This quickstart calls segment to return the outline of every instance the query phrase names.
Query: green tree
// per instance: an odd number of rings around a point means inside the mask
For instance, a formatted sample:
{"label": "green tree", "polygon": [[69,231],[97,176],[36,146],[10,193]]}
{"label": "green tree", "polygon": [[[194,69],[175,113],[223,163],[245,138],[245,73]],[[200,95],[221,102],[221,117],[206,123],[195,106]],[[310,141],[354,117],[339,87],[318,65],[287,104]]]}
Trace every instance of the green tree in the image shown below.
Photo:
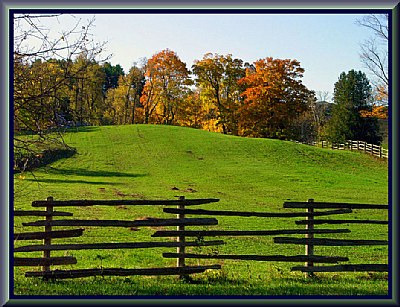
{"label": "green tree", "polygon": [[351,70],[347,73],[343,72],[339,77],[339,79],[335,84],[333,101],[332,116],[326,126],[326,134],[328,139],[332,142],[344,143],[347,140],[355,140],[364,141],[369,143],[380,144],[382,139],[379,133],[379,127],[377,118],[373,117],[366,117],[361,114],[366,111],[372,111],[371,88],[369,81],[364,73],[360,71]]}
{"label": "green tree", "polygon": [[125,75],[125,74],[122,67],[118,64],[114,66],[109,62],[105,62],[102,66],[102,68],[105,74],[105,77],[103,85],[103,93],[105,96],[108,89],[112,88],[114,89],[118,87],[118,81],[120,77],[121,76]]}

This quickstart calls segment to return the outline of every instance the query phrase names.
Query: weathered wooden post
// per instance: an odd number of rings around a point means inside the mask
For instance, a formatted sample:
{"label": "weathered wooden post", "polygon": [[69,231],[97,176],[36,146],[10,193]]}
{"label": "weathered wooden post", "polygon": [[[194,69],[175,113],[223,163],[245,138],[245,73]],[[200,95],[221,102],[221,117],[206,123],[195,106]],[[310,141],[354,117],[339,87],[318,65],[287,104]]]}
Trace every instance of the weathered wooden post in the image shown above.
{"label": "weathered wooden post", "polygon": [[[305,238],[312,239],[314,239],[314,233],[313,235],[312,231],[314,228],[314,224],[311,223],[314,219],[314,208],[308,206],[307,211],[308,215],[305,219],[311,222],[306,224],[306,228],[309,232],[305,234]],[[314,245],[310,243],[306,243],[305,248],[305,255],[308,256],[313,256],[314,254]],[[311,261],[307,261],[305,264],[306,267],[313,267],[314,263]],[[305,272],[305,276],[308,277],[313,277],[315,273],[311,272]],[[308,199],[309,204],[310,203],[314,203],[314,199]]]}
{"label": "weathered wooden post", "polygon": [[[181,257],[178,257],[177,260],[177,267],[184,267],[185,265],[185,258]],[[179,199],[180,200],[183,202],[176,207],[179,209],[185,209],[185,203],[184,205],[185,197],[186,196],[180,196]],[[180,246],[182,247],[177,247],[177,253],[180,254],[184,254],[185,252],[185,246]],[[177,242],[185,243],[185,236],[183,235],[179,235],[177,238]],[[177,226],[177,230],[180,231],[184,231],[186,226],[182,225],[181,226]],[[179,219],[183,219],[185,218],[185,214],[177,214],[177,218]]]}
{"label": "weathered wooden post", "polygon": [[[47,213],[45,218],[46,222],[50,223],[53,219],[53,209],[54,209],[52,204],[48,204],[46,207],[46,213]],[[48,237],[44,239],[44,246],[49,247],[51,246],[51,237]],[[50,258],[51,254],[50,248],[49,250],[44,250],[44,258],[46,259]],[[52,226],[50,225],[45,225],[45,232],[49,234],[52,230]],[[50,270],[50,265],[46,263],[43,267],[43,271],[45,272],[49,272]],[[50,196],[47,199],[48,202],[53,202],[54,198]]]}

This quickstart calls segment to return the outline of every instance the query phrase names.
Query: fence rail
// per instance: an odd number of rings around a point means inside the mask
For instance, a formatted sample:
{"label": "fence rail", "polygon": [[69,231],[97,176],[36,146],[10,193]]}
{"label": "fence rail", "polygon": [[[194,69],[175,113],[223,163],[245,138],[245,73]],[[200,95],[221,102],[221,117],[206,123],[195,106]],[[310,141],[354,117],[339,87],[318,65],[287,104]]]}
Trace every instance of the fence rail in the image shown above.
{"label": "fence rail", "polygon": [[39,240],[53,238],[61,238],[74,237],[78,237],[82,236],[84,229],[76,229],[72,230],[63,230],[57,231],[37,232],[15,233],[14,234],[14,240]]}
{"label": "fence rail", "polygon": [[[338,262],[349,261],[349,257],[316,255],[313,249],[317,246],[360,246],[389,245],[387,240],[359,240],[315,238],[318,234],[340,234],[350,233],[350,229],[316,229],[314,225],[325,224],[388,224],[388,221],[348,219],[343,220],[325,219],[315,219],[315,217],[351,214],[353,209],[379,209],[388,210],[388,204],[365,204],[322,202],[315,202],[311,199],[306,202],[285,202],[282,208],[305,209],[305,212],[258,212],[196,209],[187,209],[186,206],[215,203],[218,199],[186,199],[182,197],[178,200],[158,200],[154,201],[142,200],[78,201],[55,201],[50,196],[47,201],[33,201],[32,207],[45,207],[43,211],[15,211],[15,216],[42,216],[44,220],[22,223],[23,226],[44,227],[44,231],[19,233],[14,233],[14,242],[21,240],[43,240],[43,244],[14,247],[14,252],[43,252],[43,258],[30,258],[14,257],[14,266],[32,266],[43,267],[41,272],[26,272],[25,277],[60,278],[77,278],[90,276],[107,275],[123,276],[132,275],[176,275],[185,276],[189,274],[200,273],[210,269],[220,269],[221,265],[195,266],[187,266],[185,259],[218,259],[252,261],[304,262],[305,266],[292,267],[292,271],[301,271],[310,277],[316,272],[386,271],[389,269],[387,264],[373,264],[343,265]],[[76,257],[52,257],[50,252],[64,250],[117,249],[176,248],[176,253],[165,252],[161,255],[165,258],[176,258],[176,267],[130,269],[126,268],[112,268],[69,270],[51,270],[51,266],[77,263]],[[301,234],[305,238],[281,237],[273,237],[275,244],[290,244],[305,245],[305,255],[275,255],[201,254],[187,253],[185,247],[225,245],[223,240],[204,241],[204,237],[273,236]],[[53,227],[72,227],[76,226],[99,227],[143,227],[176,226],[176,230],[159,230],[152,234],[152,237],[176,238],[175,241],[161,242],[145,242],[54,244],[53,238],[70,238],[84,236],[84,229],[53,230]],[[176,218],[163,219],[151,218],[130,221],[122,220],[104,220],[52,219],[58,216],[65,217],[74,215],[68,212],[54,211],[54,207],[70,207],[80,205],[87,206],[104,205],[108,206],[133,205],[159,205],[163,206],[176,205],[176,208],[162,208],[165,213],[176,214]],[[288,218],[305,217],[304,220],[294,221],[298,225],[305,225],[305,229],[245,230],[188,230],[188,226],[204,226],[217,225],[218,221],[215,216],[227,216],[273,218]],[[187,215],[203,215],[214,216],[210,218],[188,218]],[[337,264],[333,266],[314,266],[314,263]],[[187,241],[191,237],[197,237],[195,241]]]}
{"label": "fence rail", "polygon": [[169,247],[192,246],[203,246],[220,245],[226,243],[221,240],[214,240],[216,241],[192,242],[136,242],[114,243],[103,243],[81,244],[62,244],[40,245],[35,245],[23,246],[15,248],[13,252],[27,252],[42,251],[65,250],[78,250],[101,249],[139,249],[146,248]]}
{"label": "fence rail", "polygon": [[211,198],[209,199],[193,199],[171,200],[79,200],[57,201],[52,200],[42,201],[33,201],[32,204],[33,207],[71,207],[94,206],[158,206],[174,206],[183,205],[188,206],[199,205],[217,202],[220,200]]}
{"label": "fence rail", "polygon": [[[388,205],[384,204],[368,204],[346,203],[324,202],[284,202],[283,207],[286,208],[302,208],[325,209],[339,208],[356,209],[382,209],[386,210],[388,209]],[[315,215],[315,213],[311,214]]]}
{"label": "fence rail", "polygon": [[328,141],[310,142],[306,142],[294,141],[295,143],[302,144],[319,147],[324,148],[329,148],[335,150],[355,150],[364,152],[380,158],[389,159],[389,151],[381,146],[367,143],[363,141],[357,141],[349,140],[345,143],[333,143]]}
{"label": "fence rail", "polygon": [[30,258],[14,257],[14,266],[42,266],[42,272],[26,272],[25,277],[42,277],[46,279],[80,278],[81,277],[114,275],[118,276],[137,275],[184,275],[203,272],[209,269],[220,269],[221,265],[195,266],[188,266],[182,265],[171,268],[152,268],[132,269],[114,268],[67,270],[51,270],[51,266],[57,265],[76,264],[78,260],[74,257],[51,257],[51,252],[65,250],[110,249],[114,250],[123,249],[176,247],[182,252],[186,246],[209,246],[225,244],[223,240],[205,241],[194,241],[178,240],[174,242],[139,242],[75,244],[54,244],[52,239],[59,238],[81,237],[85,229],[59,230],[53,230],[53,228],[62,226],[69,227],[77,226],[102,227],[161,227],[176,226],[183,231],[185,226],[200,226],[217,225],[219,221],[215,218],[184,218],[168,219],[150,218],[132,221],[122,220],[104,220],[52,219],[58,216],[74,216],[68,212],[54,211],[54,207],[95,206],[126,206],[131,205],[135,206],[144,205],[169,206],[175,205],[179,208],[196,205],[207,204],[219,201],[218,199],[189,199],[181,198],[177,200],[87,200],[55,201],[51,196],[45,201],[32,201],[32,207],[44,207],[45,211],[31,210],[24,211],[16,210],[14,216],[42,216],[46,219],[32,222],[22,223],[23,226],[38,227],[44,227],[44,231],[19,233],[14,233],[14,242],[21,240],[43,240],[43,245],[31,245],[15,247],[13,252],[43,252],[43,258]]}
{"label": "fence rail", "polygon": [[43,221],[39,221],[23,223],[23,226],[85,226],[108,227],[150,227],[171,226],[188,225],[186,226],[218,225],[218,220],[214,218],[208,218],[166,219],[151,219],[130,221],[122,220],[61,220]]}
{"label": "fence rail", "polygon": [[[314,245],[337,246],[376,245],[388,245],[388,241],[382,240],[355,240],[345,240],[323,239],[316,239],[311,232],[316,224],[329,223],[328,220],[323,220],[319,222],[312,216],[303,221],[296,221],[296,224],[305,224],[306,229],[310,230],[310,233],[306,235],[304,239],[285,238],[274,238],[274,243],[289,243],[289,239],[292,244],[305,244],[306,255],[310,256],[314,255]],[[379,209],[388,210],[388,205],[382,204],[358,204],[344,203],[322,202],[315,202],[314,199],[310,199],[306,202],[285,202],[283,206],[285,208],[292,208],[303,209],[305,208],[308,213],[313,214],[315,209],[328,209],[337,208],[360,209]],[[315,267],[313,261],[306,261],[304,267],[293,267],[292,270],[296,270],[304,272],[306,277],[313,277],[315,272],[337,272],[362,271],[377,271],[388,270],[386,264],[364,265],[340,265],[333,268],[325,267],[321,266]],[[346,220],[346,223],[351,223],[351,221],[356,221],[360,222],[360,220]],[[372,222],[369,220],[362,220],[361,223],[367,223]],[[377,224],[382,224],[382,220]]]}

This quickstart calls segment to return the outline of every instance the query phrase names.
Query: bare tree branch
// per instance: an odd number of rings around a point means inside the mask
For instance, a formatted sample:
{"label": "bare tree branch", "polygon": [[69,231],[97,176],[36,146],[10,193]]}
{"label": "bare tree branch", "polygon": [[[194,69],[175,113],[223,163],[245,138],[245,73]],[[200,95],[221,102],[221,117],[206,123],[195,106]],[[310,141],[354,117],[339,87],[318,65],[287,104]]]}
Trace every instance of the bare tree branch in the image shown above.
{"label": "bare tree branch", "polygon": [[370,14],[355,22],[360,26],[365,27],[371,30],[373,36],[363,42],[360,47],[361,48],[360,59],[365,66],[376,79],[371,81],[379,92],[387,95],[389,83],[388,64],[388,47],[389,33],[388,35],[389,19],[388,14]]}
{"label": "bare tree branch", "polygon": [[[64,29],[54,35],[44,21],[56,19],[60,25],[59,19],[62,14],[52,14],[38,15],[24,14],[22,15],[14,15],[14,105],[14,162],[15,168],[24,171],[28,165],[37,158],[39,152],[56,147],[68,148],[63,139],[62,134],[63,130],[59,129],[58,114],[62,113],[61,107],[64,96],[60,96],[60,89],[70,87],[87,68],[90,63],[96,60],[100,53],[104,50],[105,42],[100,43],[96,42],[91,34],[91,30],[94,26],[95,18],[91,18],[85,25],[80,18],[70,29]],[[88,62],[78,68],[72,66],[74,58],[83,54]]]}

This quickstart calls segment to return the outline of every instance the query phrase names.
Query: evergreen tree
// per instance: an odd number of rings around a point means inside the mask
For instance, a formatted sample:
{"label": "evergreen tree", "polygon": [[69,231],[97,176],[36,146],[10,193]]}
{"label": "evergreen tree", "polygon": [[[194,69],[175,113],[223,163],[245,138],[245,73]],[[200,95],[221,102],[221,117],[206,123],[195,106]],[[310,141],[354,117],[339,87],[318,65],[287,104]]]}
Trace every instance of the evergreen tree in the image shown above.
{"label": "evergreen tree", "polygon": [[118,64],[114,66],[110,63],[109,62],[105,62],[102,66],[102,70],[103,69],[106,76],[104,80],[102,88],[103,90],[103,95],[106,96],[106,94],[107,90],[111,88],[114,89],[118,87],[118,81],[120,77],[120,76],[124,76],[125,74],[122,67]]}
{"label": "evergreen tree", "polygon": [[339,80],[335,83],[334,94],[333,98],[334,102],[331,119],[328,123],[326,132],[328,140],[332,142],[344,143],[347,140],[357,140],[375,144],[380,144],[382,139],[379,133],[379,127],[377,118],[373,117],[368,117],[362,116],[363,111],[371,111],[372,105],[371,87],[369,81],[364,73],[360,71],[351,70],[346,74],[345,72],[341,73]]}

